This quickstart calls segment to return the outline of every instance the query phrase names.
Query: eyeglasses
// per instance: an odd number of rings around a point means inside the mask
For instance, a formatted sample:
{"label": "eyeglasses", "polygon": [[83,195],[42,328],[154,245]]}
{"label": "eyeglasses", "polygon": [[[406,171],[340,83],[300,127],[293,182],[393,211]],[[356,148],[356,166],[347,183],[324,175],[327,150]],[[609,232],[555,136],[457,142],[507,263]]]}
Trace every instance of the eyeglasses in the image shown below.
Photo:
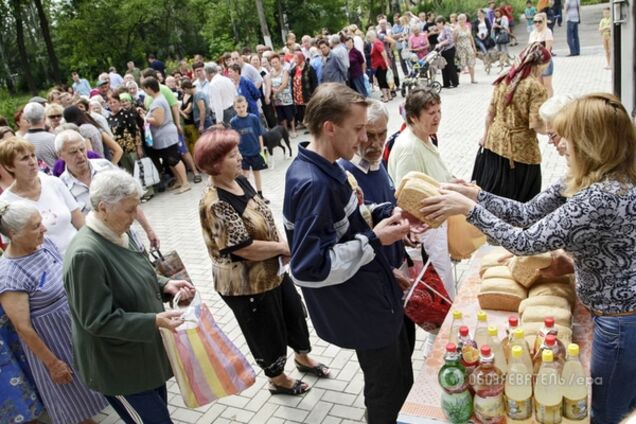
{"label": "eyeglasses", "polygon": [[49,115],[48,118],[51,119],[61,119],[62,117],[61,113],[56,115]]}

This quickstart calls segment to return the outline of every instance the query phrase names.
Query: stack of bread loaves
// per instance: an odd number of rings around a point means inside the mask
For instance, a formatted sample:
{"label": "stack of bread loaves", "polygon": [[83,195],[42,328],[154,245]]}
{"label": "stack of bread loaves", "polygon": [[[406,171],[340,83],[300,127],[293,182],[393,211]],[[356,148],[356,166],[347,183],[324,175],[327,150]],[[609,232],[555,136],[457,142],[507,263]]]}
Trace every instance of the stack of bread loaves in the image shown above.
{"label": "stack of bread loaves", "polygon": [[527,289],[515,281],[509,268],[502,261],[509,253],[504,249],[498,247],[496,251],[488,255],[484,256],[480,269],[481,283],[480,291],[478,295],[479,304],[482,309],[486,309],[517,312],[520,304],[528,295]]}

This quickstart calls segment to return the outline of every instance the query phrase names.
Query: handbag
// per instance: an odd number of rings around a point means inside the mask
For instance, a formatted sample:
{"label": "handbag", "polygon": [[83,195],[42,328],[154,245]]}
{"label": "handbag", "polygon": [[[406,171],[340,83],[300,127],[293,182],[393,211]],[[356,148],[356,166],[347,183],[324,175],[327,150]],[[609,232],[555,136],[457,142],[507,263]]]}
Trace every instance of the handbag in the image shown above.
{"label": "handbag", "polygon": [[150,254],[154,259],[152,263],[157,273],[170,279],[179,280],[184,280],[193,283],[179,255],[176,251],[171,251],[164,256],[159,249],[154,249],[150,250]]}
{"label": "handbag", "polygon": [[495,43],[500,45],[507,44],[510,42],[509,32],[502,30],[495,36]]}
{"label": "handbag", "polygon": [[133,173],[134,178],[145,188],[160,183],[160,176],[158,171],[151,159],[148,157],[144,157],[135,161]]}
{"label": "handbag", "polygon": [[412,277],[417,273],[414,280],[405,297],[404,304],[404,312],[414,323],[418,325],[427,332],[435,332],[441,327],[452,305],[452,303],[441,279],[434,268],[430,260],[427,260],[424,266],[420,269],[416,266],[409,268],[409,275]]}
{"label": "handbag", "polygon": [[451,259],[456,260],[461,260],[470,258],[473,253],[486,242],[486,237],[481,231],[471,224],[467,222],[466,217],[462,215],[454,215],[447,218],[448,226],[448,248]]}
{"label": "handbag", "polygon": [[[210,403],[222,397],[237,394],[253,385],[255,381],[255,373],[245,357],[220,328],[215,321],[206,304],[201,301],[200,295],[197,291],[192,301],[183,311],[184,323],[174,331],[163,328],[159,329],[163,344],[185,405],[190,408],[196,408]],[[174,298],[174,304],[178,306],[179,294]]]}

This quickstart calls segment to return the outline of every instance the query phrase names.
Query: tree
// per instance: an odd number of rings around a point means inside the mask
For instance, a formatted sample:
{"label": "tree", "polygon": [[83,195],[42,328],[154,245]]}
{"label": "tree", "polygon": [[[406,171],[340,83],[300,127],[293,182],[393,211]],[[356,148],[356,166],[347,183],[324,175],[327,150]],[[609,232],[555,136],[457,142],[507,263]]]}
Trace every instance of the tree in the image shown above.
{"label": "tree", "polygon": [[262,0],[255,0],[257,12],[259,18],[259,22],[261,29],[262,34],[265,45],[270,46],[268,47],[273,48],[271,37],[269,30]]}
{"label": "tree", "polygon": [[40,25],[41,33],[47,49],[49,62],[55,82],[61,83],[63,81],[60,70],[59,64],[52,41],[49,29],[49,22],[41,0],[33,0],[36,7]]}
{"label": "tree", "polygon": [[27,84],[28,90],[33,94],[37,94],[37,88],[31,72],[31,70],[26,48],[24,34],[24,29],[22,17],[21,4],[20,0],[12,0],[13,11],[12,10],[15,21],[16,29],[16,40],[22,69],[22,73]]}

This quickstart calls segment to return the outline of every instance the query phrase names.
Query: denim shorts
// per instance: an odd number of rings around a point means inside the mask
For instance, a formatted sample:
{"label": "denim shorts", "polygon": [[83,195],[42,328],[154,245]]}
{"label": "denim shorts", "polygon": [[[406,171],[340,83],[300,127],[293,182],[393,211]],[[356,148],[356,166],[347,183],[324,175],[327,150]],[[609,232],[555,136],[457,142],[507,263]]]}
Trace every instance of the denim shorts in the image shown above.
{"label": "denim shorts", "polygon": [[636,351],[636,315],[617,317],[593,317],[594,325],[592,353],[590,368],[592,380],[592,424],[618,424],[622,418],[636,407],[636,362],[633,356]]}

